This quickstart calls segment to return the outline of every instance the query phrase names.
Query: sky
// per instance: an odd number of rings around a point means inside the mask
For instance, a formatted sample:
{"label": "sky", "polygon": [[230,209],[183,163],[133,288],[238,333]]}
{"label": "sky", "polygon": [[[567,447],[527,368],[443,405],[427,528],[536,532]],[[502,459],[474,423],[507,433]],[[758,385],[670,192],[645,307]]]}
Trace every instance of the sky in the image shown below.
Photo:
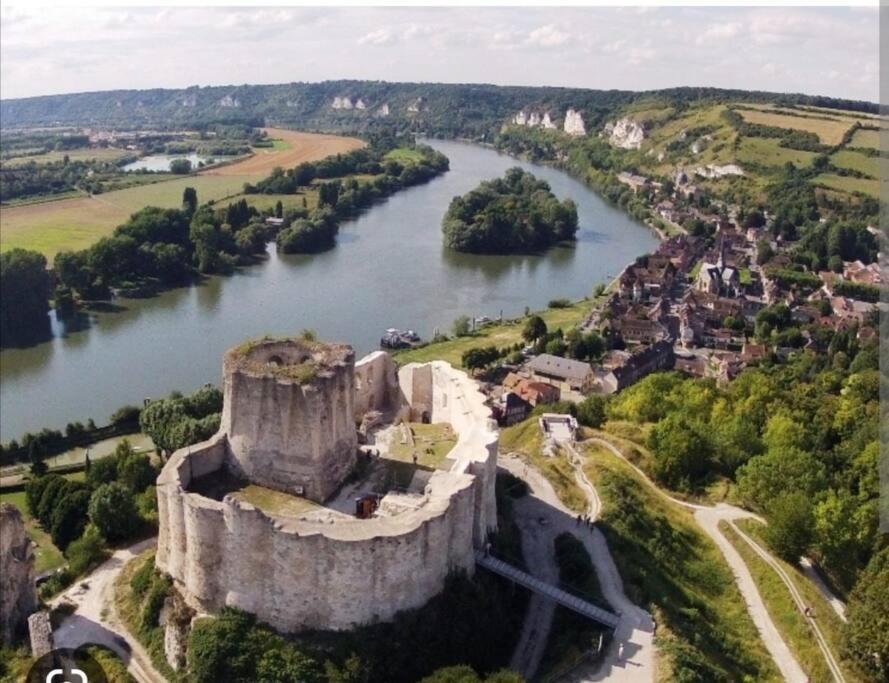
{"label": "sky", "polygon": [[640,90],[689,85],[794,92],[878,101],[878,10],[874,8],[739,7],[575,8],[509,7],[469,8],[345,7],[195,8],[151,7],[55,8],[5,5],[0,12],[0,98],[115,89],[275,83],[351,78],[394,81],[479,82],[506,85],[544,85]]}

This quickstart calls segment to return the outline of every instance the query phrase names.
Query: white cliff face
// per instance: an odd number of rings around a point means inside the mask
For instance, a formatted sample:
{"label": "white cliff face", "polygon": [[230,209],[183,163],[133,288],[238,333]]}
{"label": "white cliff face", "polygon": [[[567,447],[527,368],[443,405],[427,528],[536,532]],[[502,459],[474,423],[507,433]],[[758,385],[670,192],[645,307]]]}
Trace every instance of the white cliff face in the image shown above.
{"label": "white cliff face", "polygon": [[616,147],[624,149],[639,149],[646,136],[645,130],[642,125],[628,117],[624,117],[614,122],[607,122],[603,130],[603,135],[608,138],[609,143]]}
{"label": "white cliff face", "polygon": [[363,99],[359,98],[355,104],[355,108],[359,110],[364,110],[366,109],[366,105]]}
{"label": "white cliff face", "polygon": [[408,106],[407,111],[410,113],[418,113],[427,109],[424,97],[418,97],[412,104]]}
{"label": "white cliff face", "polygon": [[381,118],[389,116],[390,111],[387,103],[384,103],[378,108],[374,114],[374,116]]}
{"label": "white cliff face", "polygon": [[517,125],[523,126],[527,125],[527,115],[525,111],[519,111],[513,118],[513,122]]}
{"label": "white cliff face", "polygon": [[581,114],[570,107],[566,113],[564,125],[564,131],[570,135],[581,136],[586,134],[585,125]]}
{"label": "white cliff face", "polygon": [[332,104],[332,108],[336,110],[350,110],[354,108],[351,98],[347,97],[335,97]]}
{"label": "white cliff face", "polygon": [[227,108],[237,108],[241,106],[240,101],[230,95],[226,95],[226,96],[219,100],[219,106]]}
{"label": "white cliff face", "polygon": [[189,94],[184,97],[181,103],[182,107],[196,107],[196,94]]}
{"label": "white cliff face", "polygon": [[541,124],[544,128],[553,130],[557,128],[556,124],[551,120],[549,112],[545,112],[543,116]]}
{"label": "white cliff face", "polygon": [[530,127],[536,127],[541,125],[541,117],[537,112],[533,112],[529,115],[527,125]]}
{"label": "white cliff face", "polygon": [[704,135],[693,142],[690,148],[693,154],[698,154],[702,152],[709,144],[712,140],[712,136],[708,135]]}
{"label": "white cliff face", "polygon": [[533,111],[522,110],[514,115],[511,122],[516,125],[530,127],[540,127],[553,130],[557,128],[556,124],[552,120],[549,112],[540,113]]}
{"label": "white cliff face", "polygon": [[722,165],[710,164],[705,166],[695,169],[695,174],[705,178],[719,178],[727,176],[744,176],[743,170],[737,164],[730,164]]}

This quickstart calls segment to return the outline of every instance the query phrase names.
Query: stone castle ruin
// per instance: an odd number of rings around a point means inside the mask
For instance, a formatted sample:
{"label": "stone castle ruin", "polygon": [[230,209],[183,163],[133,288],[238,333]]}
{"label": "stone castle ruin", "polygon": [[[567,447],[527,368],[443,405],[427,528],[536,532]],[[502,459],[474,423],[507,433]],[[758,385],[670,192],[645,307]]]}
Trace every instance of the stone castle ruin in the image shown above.
{"label": "stone castle ruin", "polygon": [[20,512],[13,504],[0,502],[0,644],[11,643],[28,630],[26,626],[28,618],[37,608],[37,600],[34,583],[34,552]]}
{"label": "stone castle ruin", "polygon": [[398,370],[389,355],[378,351],[355,363],[351,347],[302,339],[264,340],[232,348],[224,358],[224,405],[220,431],[211,439],[173,454],[158,478],[159,532],[156,566],[171,576],[180,596],[197,613],[213,613],[228,605],[244,609],[279,630],[328,629],[343,630],[393,617],[400,610],[419,607],[441,591],[449,571],[473,571],[475,554],[496,526],[495,480],[498,437],[482,395],[469,377],[442,361],[407,365]]}

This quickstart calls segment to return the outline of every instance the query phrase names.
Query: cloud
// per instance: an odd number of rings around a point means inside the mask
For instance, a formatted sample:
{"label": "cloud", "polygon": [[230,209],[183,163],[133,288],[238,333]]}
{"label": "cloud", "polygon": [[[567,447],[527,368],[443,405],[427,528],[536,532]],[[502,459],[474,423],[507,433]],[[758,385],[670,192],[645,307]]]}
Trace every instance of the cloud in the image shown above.
{"label": "cloud", "polygon": [[695,42],[699,45],[709,42],[722,41],[733,38],[740,34],[743,29],[743,25],[739,22],[726,22],[722,23],[716,23],[708,25],[705,29],[696,36]]}
{"label": "cloud", "polygon": [[557,28],[554,24],[549,24],[535,29],[529,33],[525,42],[527,45],[547,48],[559,46],[571,41],[571,36]]}
{"label": "cloud", "polygon": [[394,44],[397,40],[395,36],[389,29],[382,28],[366,34],[359,38],[357,43],[360,45],[366,45],[385,46]]}

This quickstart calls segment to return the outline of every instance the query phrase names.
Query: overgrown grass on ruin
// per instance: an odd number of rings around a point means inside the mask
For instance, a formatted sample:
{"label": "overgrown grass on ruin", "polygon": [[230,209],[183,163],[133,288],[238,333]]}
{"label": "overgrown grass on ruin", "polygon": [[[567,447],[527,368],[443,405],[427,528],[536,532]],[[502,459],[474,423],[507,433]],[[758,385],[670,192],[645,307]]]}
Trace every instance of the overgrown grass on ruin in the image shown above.
{"label": "overgrown grass on ruin", "polygon": [[[719,528],[744,560],[756,584],[757,589],[775,625],[806,673],[814,683],[832,683],[833,677],[819,648],[814,633],[794,602],[787,588],[778,575],[734,530],[726,521],[720,521]],[[817,621],[835,656],[839,657],[842,626],[842,622],[819,592],[797,569],[778,559],[791,578],[806,604],[814,609]],[[754,520],[743,520],[739,525],[746,532],[763,526]],[[862,680],[841,663],[844,674],[849,682]]]}
{"label": "overgrown grass on ruin", "polygon": [[664,499],[624,462],[609,452],[599,450],[585,465],[585,471],[602,498],[603,512],[600,525],[621,575],[628,598],[653,612],[658,622],[656,644],[662,657],[658,680],[736,680],[777,681],[781,680],[745,607],[745,603],[719,550],[697,525],[690,512]]}
{"label": "overgrown grass on ruin", "polygon": [[[422,467],[430,467],[438,469],[447,469],[446,458],[457,442],[457,436],[452,427],[449,423],[435,423],[431,424],[411,423],[403,423],[403,427],[395,427],[392,432],[388,449],[387,458],[403,462],[413,463],[413,455],[417,455],[417,464]],[[402,438],[402,429],[409,429],[413,438],[413,445],[410,438]]]}

